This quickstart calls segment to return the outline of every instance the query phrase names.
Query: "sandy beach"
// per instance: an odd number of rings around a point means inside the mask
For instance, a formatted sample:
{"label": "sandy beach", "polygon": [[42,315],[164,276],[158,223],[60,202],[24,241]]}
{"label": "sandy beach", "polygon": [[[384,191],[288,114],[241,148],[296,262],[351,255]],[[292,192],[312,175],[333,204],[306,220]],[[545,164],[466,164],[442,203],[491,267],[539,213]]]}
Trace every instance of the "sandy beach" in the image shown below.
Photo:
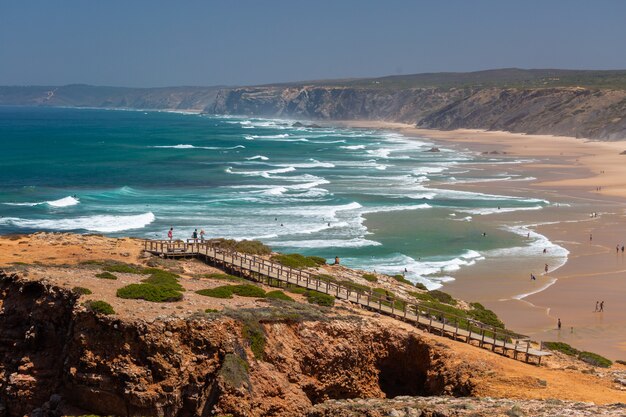
{"label": "sandy beach", "polygon": [[[552,204],[542,210],[491,214],[488,219],[505,225],[522,226],[530,232],[543,235],[569,252],[565,265],[554,264],[541,250],[531,256],[505,255],[479,262],[452,274],[456,280],[445,285],[443,289],[459,298],[483,303],[497,312],[511,328],[543,341],[565,341],[579,349],[600,353],[612,359],[626,359],[626,275],[626,257],[620,247],[626,244],[626,224],[624,220],[624,204],[626,200],[626,155],[620,155],[626,148],[626,141],[603,142],[577,138],[471,130],[441,131],[418,129],[406,124],[368,121],[343,122],[352,127],[387,129],[397,130],[410,137],[429,138],[436,146],[481,153],[498,153],[525,162],[506,167],[506,171],[535,179],[528,181],[500,181],[455,185],[454,188],[498,194],[528,196],[549,200]],[[597,301],[604,302],[604,312],[594,312]],[[488,164],[486,169],[501,172],[503,166]],[[556,328],[558,318],[562,323],[561,331]],[[548,274],[544,273],[545,262],[549,264]],[[530,281],[530,272],[537,277],[536,281]]]}

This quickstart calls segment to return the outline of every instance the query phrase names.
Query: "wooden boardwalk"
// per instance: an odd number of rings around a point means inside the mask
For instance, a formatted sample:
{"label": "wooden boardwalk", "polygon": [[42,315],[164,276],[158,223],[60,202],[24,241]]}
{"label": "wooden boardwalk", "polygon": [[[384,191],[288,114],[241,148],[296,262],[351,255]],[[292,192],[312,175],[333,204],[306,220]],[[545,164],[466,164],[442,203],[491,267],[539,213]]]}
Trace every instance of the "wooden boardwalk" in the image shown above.
{"label": "wooden boardwalk", "polygon": [[291,268],[259,257],[213,247],[210,242],[147,240],[144,243],[144,250],[158,256],[173,258],[194,257],[225,270],[243,277],[277,286],[284,285],[292,285],[324,293],[356,304],[368,309],[411,323],[427,331],[493,351],[512,358],[530,362],[533,358],[537,364],[541,364],[541,358],[551,354],[532,347],[529,337],[516,333],[425,306],[418,302],[409,302],[405,300],[372,292],[364,291],[329,281],[303,270]]}

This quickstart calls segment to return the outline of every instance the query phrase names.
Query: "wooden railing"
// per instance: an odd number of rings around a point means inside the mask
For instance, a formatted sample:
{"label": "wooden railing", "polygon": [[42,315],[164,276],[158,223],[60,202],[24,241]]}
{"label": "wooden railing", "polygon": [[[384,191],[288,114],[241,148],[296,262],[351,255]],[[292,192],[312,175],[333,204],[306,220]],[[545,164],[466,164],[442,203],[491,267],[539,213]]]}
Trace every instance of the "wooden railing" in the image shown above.
{"label": "wooden railing", "polygon": [[[517,346],[524,346],[530,351],[530,338],[524,335],[425,305],[419,302],[408,301],[389,294],[385,295],[371,291],[366,291],[328,280],[303,270],[285,266],[258,256],[241,253],[212,245],[210,241],[202,241],[198,239],[190,239],[186,241],[148,240],[144,241],[144,250],[154,253],[176,256],[186,255],[190,256],[201,255],[212,258],[223,263],[255,273],[259,273],[278,280],[327,294],[371,308],[383,313],[415,321],[432,329],[436,327],[442,332],[452,332],[457,336],[465,337],[469,340],[477,340],[480,344],[489,343],[495,348],[499,343],[504,344],[513,343]],[[440,326],[433,326],[436,322]]]}

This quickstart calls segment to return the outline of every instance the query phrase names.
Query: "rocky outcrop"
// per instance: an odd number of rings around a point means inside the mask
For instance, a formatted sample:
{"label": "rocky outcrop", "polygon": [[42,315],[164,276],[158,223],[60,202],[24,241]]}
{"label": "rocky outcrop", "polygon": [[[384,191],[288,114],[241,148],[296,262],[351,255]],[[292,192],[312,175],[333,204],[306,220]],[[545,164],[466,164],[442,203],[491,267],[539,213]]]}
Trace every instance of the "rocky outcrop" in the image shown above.
{"label": "rocky outcrop", "polygon": [[70,408],[103,415],[207,416],[217,414],[231,414],[235,416],[279,416],[302,415],[313,405],[327,400],[366,397],[381,398],[402,395],[470,395],[473,389],[471,368],[459,362],[448,348],[423,337],[419,333],[396,328],[392,331],[377,320],[345,315],[335,317],[306,309],[301,310],[268,304],[268,308],[192,315],[186,319],[166,318],[149,321],[132,321],[95,315],[79,305],[74,294],[39,281],[25,281],[16,276],[1,274],[0,279],[0,407],[6,416],[39,415],[60,415]]}
{"label": "rocky outcrop", "polygon": [[626,404],[619,403],[608,405],[596,405],[592,403],[586,403],[555,400],[530,400],[522,401],[510,399],[474,398],[420,398],[398,397],[392,400],[380,400],[332,401],[313,407],[305,416],[310,417],[459,417],[465,416],[469,417],[496,416],[522,417],[526,416],[541,417],[567,416],[572,417],[623,416],[626,411]]}
{"label": "rocky outcrop", "polygon": [[335,120],[366,119],[410,123],[423,128],[448,130],[462,128],[501,130],[534,134],[550,134],[613,140],[626,138],[626,90],[597,90],[574,87],[546,88],[420,88],[391,90],[380,88],[329,86],[269,86],[240,88],[223,90],[217,95],[215,103],[207,108],[209,112],[223,114],[238,114],[277,117]]}

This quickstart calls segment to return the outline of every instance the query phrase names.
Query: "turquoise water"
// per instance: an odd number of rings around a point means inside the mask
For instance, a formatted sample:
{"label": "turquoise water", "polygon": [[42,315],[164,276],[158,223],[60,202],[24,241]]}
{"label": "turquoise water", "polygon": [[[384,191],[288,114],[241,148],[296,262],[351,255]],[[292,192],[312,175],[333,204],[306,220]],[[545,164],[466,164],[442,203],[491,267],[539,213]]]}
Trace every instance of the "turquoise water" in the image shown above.
{"label": "turquoise water", "polygon": [[[0,234],[33,232],[43,230],[163,238],[171,225],[177,238],[189,238],[194,229],[204,229],[206,236],[262,240],[278,251],[295,251],[332,258],[339,256],[346,265],[391,273],[406,271],[408,277],[434,287],[447,279],[454,270],[484,258],[491,251],[522,246],[521,232],[502,229],[479,219],[514,210],[538,210],[550,203],[540,200],[446,190],[446,184],[487,180],[479,164],[499,162],[494,158],[444,149],[440,152],[426,152],[434,145],[426,139],[407,138],[397,133],[363,129],[294,127],[292,121],[156,112],[50,108],[20,108],[0,107],[0,140],[4,151],[0,168]],[[511,160],[501,160],[503,169],[496,179],[518,179],[505,171]]]}

